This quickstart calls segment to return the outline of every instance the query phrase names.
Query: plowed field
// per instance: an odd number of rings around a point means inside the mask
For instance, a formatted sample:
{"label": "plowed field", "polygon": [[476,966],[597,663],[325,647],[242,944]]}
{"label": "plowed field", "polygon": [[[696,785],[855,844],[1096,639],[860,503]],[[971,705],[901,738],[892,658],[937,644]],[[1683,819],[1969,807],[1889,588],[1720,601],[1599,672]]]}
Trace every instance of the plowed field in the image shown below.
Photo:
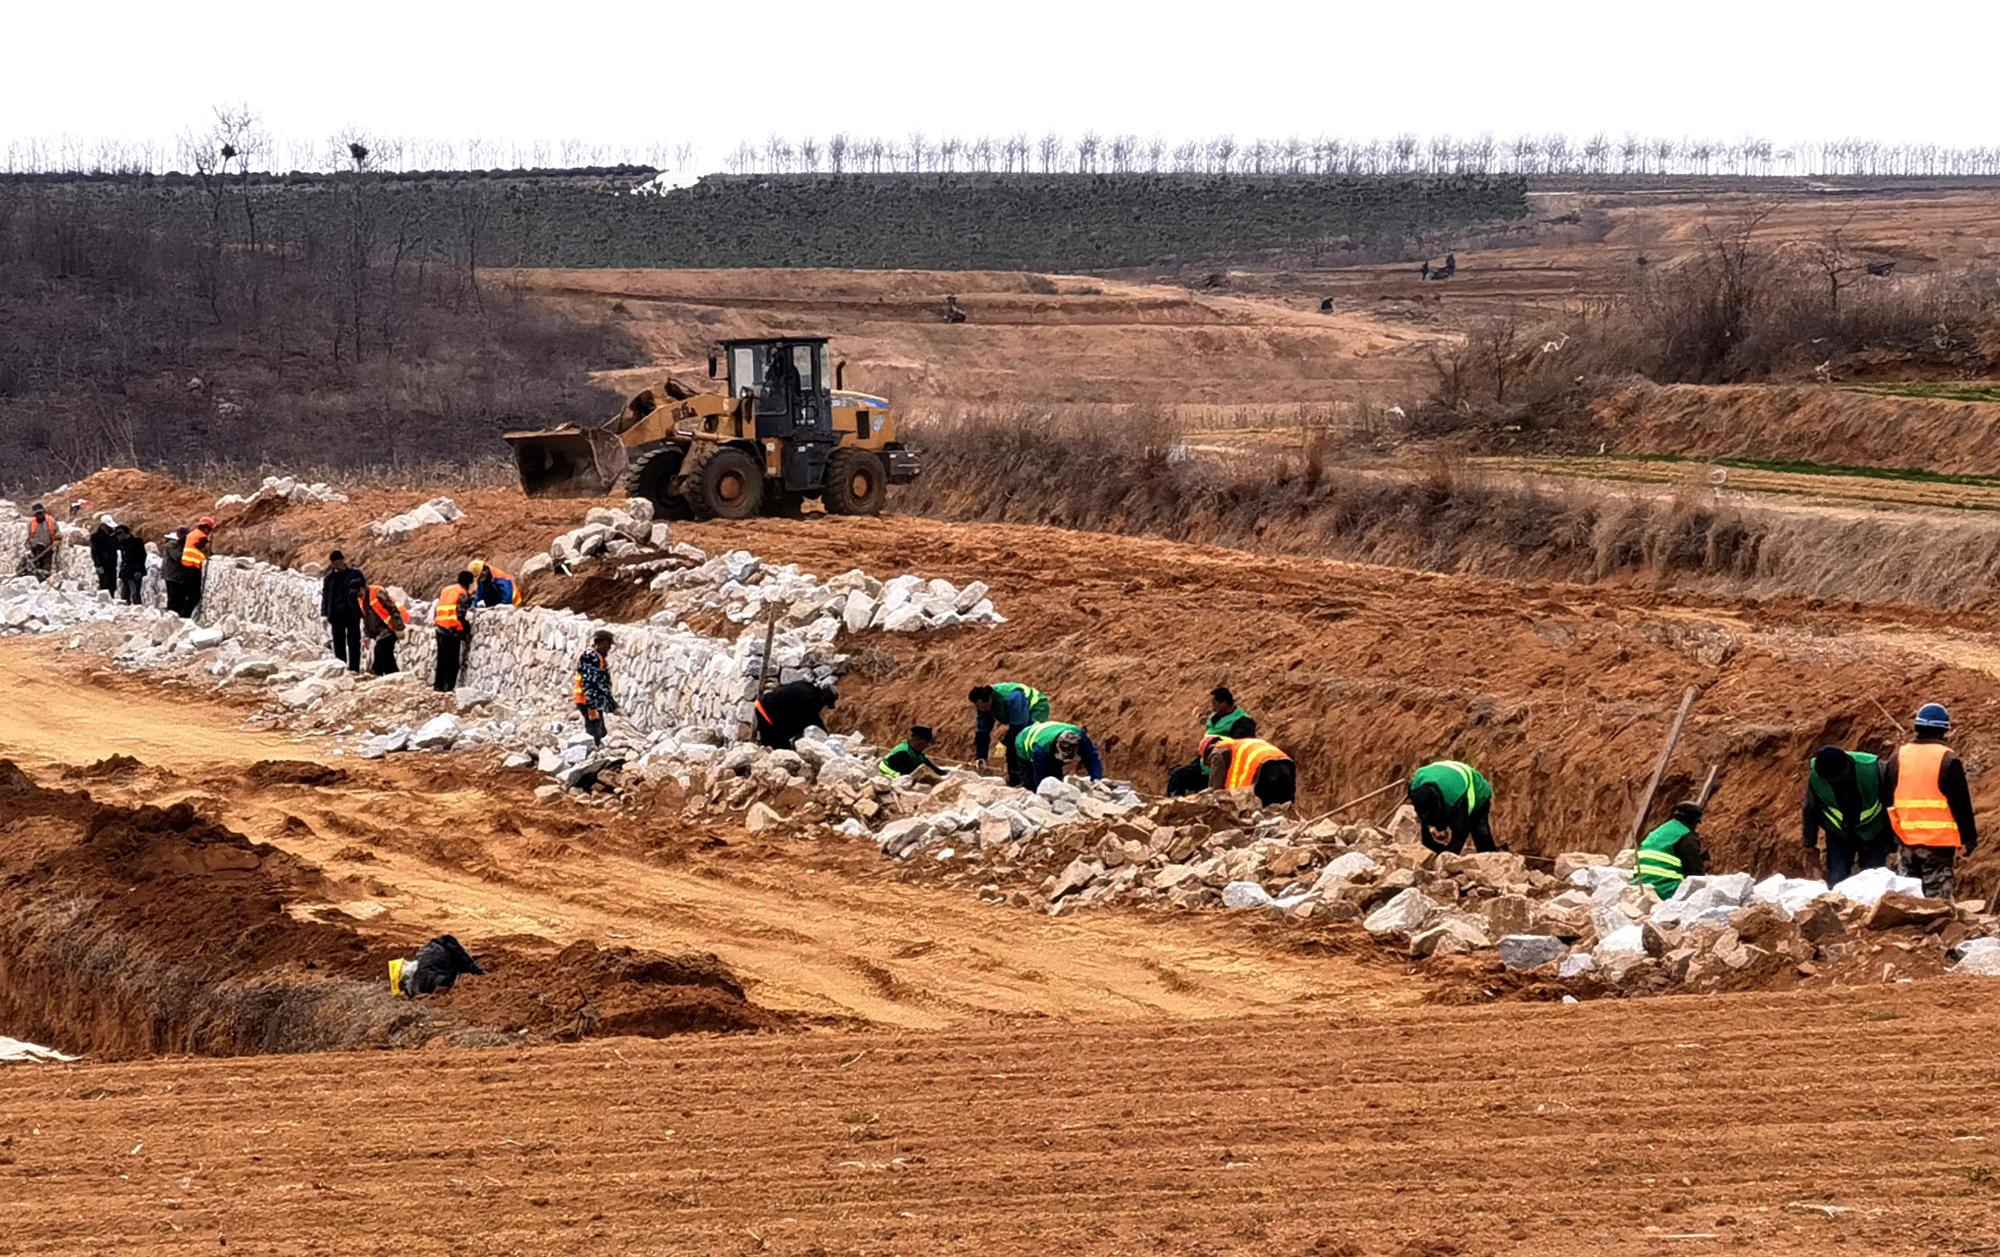
{"label": "plowed field", "polygon": [[806,1036],[599,1042],[536,1050],[316,1056],[14,1070],[0,1077],[0,1220],[9,1253],[510,1254],[635,1253],[1298,1253],[1367,1254],[1991,1253],[2000,1239],[2000,1081],[1980,1052],[2000,1025],[1975,987],[1947,984],[1818,998],[1749,996],[1208,1022],[1049,1023],[916,1034],[884,1030]]}

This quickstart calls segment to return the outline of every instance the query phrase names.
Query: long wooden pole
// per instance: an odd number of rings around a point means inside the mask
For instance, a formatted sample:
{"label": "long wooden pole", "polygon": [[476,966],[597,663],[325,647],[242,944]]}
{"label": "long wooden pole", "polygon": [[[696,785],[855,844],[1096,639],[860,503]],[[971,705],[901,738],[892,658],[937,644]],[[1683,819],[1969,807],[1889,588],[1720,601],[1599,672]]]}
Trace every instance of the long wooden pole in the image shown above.
{"label": "long wooden pole", "polygon": [[1334,816],[1378,797],[1405,784],[1401,778],[1382,787],[1318,815],[1303,823],[1309,825]]}
{"label": "long wooden pole", "polygon": [[1633,821],[1626,846],[1634,847],[1638,844],[1647,817],[1685,722],[1698,695],[1698,687],[1690,686],[1686,691],[1661,753],[1643,795]]}
{"label": "long wooden pole", "polygon": [[760,664],[758,691],[759,699],[768,692],[770,675],[772,670],[772,656],[775,627],[778,616],[778,604],[773,603],[770,609],[762,658]]}
{"label": "long wooden pole", "polygon": [[1709,769],[1696,801],[1699,806],[1706,807],[1714,786],[1720,766],[1712,764]]}

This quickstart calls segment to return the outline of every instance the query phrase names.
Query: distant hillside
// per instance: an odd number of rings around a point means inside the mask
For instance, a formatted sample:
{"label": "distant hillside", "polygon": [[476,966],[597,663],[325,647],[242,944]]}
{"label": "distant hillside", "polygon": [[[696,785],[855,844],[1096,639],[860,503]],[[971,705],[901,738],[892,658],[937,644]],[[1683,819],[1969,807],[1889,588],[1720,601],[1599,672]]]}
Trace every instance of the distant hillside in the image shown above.
{"label": "distant hillside", "polygon": [[623,194],[645,171],[539,172],[264,176],[222,189],[182,176],[70,179],[31,177],[0,182],[0,206],[34,197],[46,213],[67,200],[112,201],[123,219],[135,216],[190,233],[204,231],[217,208],[233,241],[248,242],[254,224],[260,240],[308,240],[326,233],[322,218],[352,218],[359,188],[375,203],[360,212],[397,233],[407,255],[496,266],[629,267],[821,266],[859,268],[1094,270],[1140,266],[1223,263],[1302,251],[1377,246],[1525,216],[1527,180],[1511,175],[1414,176],[1076,175],[939,174],[711,176],[688,188],[657,195]]}

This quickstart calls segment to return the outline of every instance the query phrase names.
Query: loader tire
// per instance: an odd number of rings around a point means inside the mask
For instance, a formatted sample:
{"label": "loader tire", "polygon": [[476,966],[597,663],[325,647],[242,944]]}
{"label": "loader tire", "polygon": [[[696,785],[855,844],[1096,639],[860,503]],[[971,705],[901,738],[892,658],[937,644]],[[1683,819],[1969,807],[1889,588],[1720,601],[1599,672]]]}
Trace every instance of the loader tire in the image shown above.
{"label": "loader tire", "polygon": [[737,520],[753,517],[761,513],[764,493],[764,470],[749,454],[735,447],[717,445],[710,449],[693,451],[683,465],[685,480],[685,499],[694,517]]}
{"label": "loader tire", "polygon": [[883,508],[887,487],[886,472],[881,458],[870,450],[840,449],[833,452],[827,463],[823,503],[829,513],[848,515],[877,515]]}
{"label": "loader tire", "polygon": [[630,463],[626,479],[627,498],[645,498],[653,504],[656,516],[665,518],[677,515],[685,516],[685,503],[672,493],[670,486],[681,468],[687,450],[678,445],[664,444],[647,449],[635,455]]}

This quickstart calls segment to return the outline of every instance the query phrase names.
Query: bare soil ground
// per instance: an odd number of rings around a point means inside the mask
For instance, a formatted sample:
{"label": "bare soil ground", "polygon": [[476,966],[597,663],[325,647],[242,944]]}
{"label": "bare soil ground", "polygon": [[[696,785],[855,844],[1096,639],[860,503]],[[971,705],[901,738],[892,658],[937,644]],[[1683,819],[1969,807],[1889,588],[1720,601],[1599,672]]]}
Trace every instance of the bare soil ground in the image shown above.
{"label": "bare soil ground", "polygon": [[[1159,790],[1169,767],[1192,757],[1196,710],[1210,685],[1228,684],[1301,764],[1302,807],[1327,808],[1401,777],[1448,745],[1500,782],[1495,826],[1522,850],[1617,849],[1652,757],[1686,685],[1703,693],[1664,792],[1691,791],[1710,762],[1725,765],[1706,835],[1722,859],[1764,871],[1805,872],[1796,844],[1802,765],[1822,742],[1880,749],[1895,737],[1880,709],[1904,715],[1926,700],[1949,703],[1976,771],[2000,722],[2000,661],[1986,644],[1995,625],[1991,614],[1793,599],[1695,598],[1609,583],[1591,587],[1434,574],[1279,554],[1035,527],[813,515],[803,519],[676,525],[676,535],[712,551],[738,546],[827,575],[859,567],[883,579],[907,571],[989,584],[1008,626],[862,638],[839,716],[887,745],[913,722],[939,726],[946,756],[969,754],[969,687],[999,679],[1028,679],[1054,696],[1060,713],[1086,722],[1111,756],[1112,771]],[[582,502],[531,502],[506,490],[460,494],[467,518],[395,546],[371,547],[361,523],[409,505],[407,493],[357,490],[351,503],[291,508],[256,531],[222,528],[218,549],[285,560],[345,542],[374,578],[430,589],[474,553],[511,563],[580,517]],[[1968,880],[1982,889],[2000,864],[1982,850]],[[529,587],[530,600],[574,598],[575,586]],[[643,595],[619,594],[634,619],[647,611]],[[85,487],[108,506],[113,494],[94,480]]]}
{"label": "bare soil ground", "polygon": [[2000,1237],[2000,1079],[1975,1057],[1997,1026],[1976,986],[1948,984],[1813,996],[1729,996],[1622,1003],[1097,1023],[1064,1019],[919,1033],[880,1029],[809,1036],[606,1041],[538,1049],[139,1063],[10,1071],[0,1079],[0,1182],[11,1252],[306,1253],[1316,1253],[1392,1257],[1414,1254],[1986,1253]]}

